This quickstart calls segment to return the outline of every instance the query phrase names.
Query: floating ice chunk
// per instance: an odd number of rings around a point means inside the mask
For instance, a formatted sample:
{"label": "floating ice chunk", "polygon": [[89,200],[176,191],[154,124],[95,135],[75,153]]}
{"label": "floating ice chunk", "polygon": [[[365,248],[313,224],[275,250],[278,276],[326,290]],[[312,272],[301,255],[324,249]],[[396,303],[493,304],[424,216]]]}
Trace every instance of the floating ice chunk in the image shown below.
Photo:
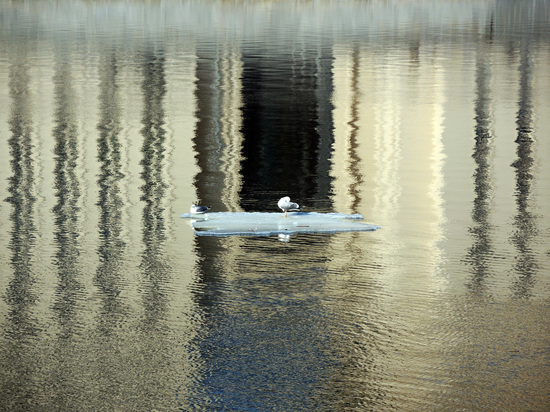
{"label": "floating ice chunk", "polygon": [[181,218],[190,218],[192,227],[198,236],[230,236],[237,235],[254,236],[289,235],[299,233],[331,233],[355,231],[376,231],[380,226],[360,222],[363,218],[361,214],[321,213],[291,212],[285,218],[281,213],[239,212],[221,212],[217,213],[208,213],[199,216],[188,213],[182,214]]}

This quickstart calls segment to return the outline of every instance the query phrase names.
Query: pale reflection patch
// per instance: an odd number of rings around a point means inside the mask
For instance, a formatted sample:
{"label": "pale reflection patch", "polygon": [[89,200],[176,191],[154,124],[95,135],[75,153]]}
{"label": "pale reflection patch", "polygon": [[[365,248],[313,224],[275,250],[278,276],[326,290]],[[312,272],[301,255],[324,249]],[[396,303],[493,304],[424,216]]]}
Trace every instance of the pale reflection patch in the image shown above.
{"label": "pale reflection patch", "polygon": [[223,143],[221,156],[221,167],[225,176],[222,192],[223,203],[232,211],[241,211],[239,195],[242,184],[240,171],[242,158],[241,152],[243,136],[241,131],[242,127],[242,87],[243,65],[240,50],[236,45],[231,48],[222,50],[219,63],[220,77],[220,88],[222,92],[220,120],[220,138]]}

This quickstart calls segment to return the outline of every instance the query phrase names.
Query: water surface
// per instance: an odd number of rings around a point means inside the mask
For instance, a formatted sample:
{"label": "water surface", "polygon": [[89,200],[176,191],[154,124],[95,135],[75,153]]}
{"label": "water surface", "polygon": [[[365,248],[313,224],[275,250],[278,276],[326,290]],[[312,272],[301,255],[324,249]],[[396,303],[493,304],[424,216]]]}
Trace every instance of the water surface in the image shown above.
{"label": "water surface", "polygon": [[[264,2],[161,1],[157,2],[1,2],[0,9],[0,377],[0,410],[548,410],[550,377],[550,9],[546,1],[357,2],[320,0]],[[178,217],[196,200],[219,212],[275,212],[278,199],[286,194],[309,212],[359,213],[382,228],[375,232],[297,235],[289,237],[196,237],[187,221]]]}

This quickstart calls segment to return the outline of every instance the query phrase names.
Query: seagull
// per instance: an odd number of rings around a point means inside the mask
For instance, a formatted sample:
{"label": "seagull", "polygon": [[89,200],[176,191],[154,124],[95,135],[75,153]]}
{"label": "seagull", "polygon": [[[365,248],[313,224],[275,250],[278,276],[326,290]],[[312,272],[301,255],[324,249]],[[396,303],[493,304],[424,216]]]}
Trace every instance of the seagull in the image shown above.
{"label": "seagull", "polygon": [[296,203],[290,201],[290,197],[287,196],[280,199],[278,203],[278,207],[284,211],[284,217],[287,217],[287,211],[290,210],[298,210],[300,206]]}
{"label": "seagull", "polygon": [[192,204],[190,211],[191,214],[203,214],[208,210],[211,208],[207,206],[197,206],[196,204]]}

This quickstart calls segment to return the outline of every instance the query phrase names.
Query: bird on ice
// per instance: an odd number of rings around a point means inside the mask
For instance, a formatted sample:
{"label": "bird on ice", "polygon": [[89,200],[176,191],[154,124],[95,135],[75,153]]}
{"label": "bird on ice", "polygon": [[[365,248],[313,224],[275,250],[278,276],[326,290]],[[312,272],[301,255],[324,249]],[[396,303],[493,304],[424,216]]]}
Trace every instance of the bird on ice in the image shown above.
{"label": "bird on ice", "polygon": [[287,215],[287,211],[292,210],[298,210],[300,206],[296,203],[290,201],[290,197],[287,196],[280,199],[278,203],[278,207],[283,210],[284,214],[283,216],[286,217]]}
{"label": "bird on ice", "polygon": [[190,213],[193,214],[202,214],[209,210],[211,208],[207,206],[197,206],[196,204],[192,204],[190,209]]}

